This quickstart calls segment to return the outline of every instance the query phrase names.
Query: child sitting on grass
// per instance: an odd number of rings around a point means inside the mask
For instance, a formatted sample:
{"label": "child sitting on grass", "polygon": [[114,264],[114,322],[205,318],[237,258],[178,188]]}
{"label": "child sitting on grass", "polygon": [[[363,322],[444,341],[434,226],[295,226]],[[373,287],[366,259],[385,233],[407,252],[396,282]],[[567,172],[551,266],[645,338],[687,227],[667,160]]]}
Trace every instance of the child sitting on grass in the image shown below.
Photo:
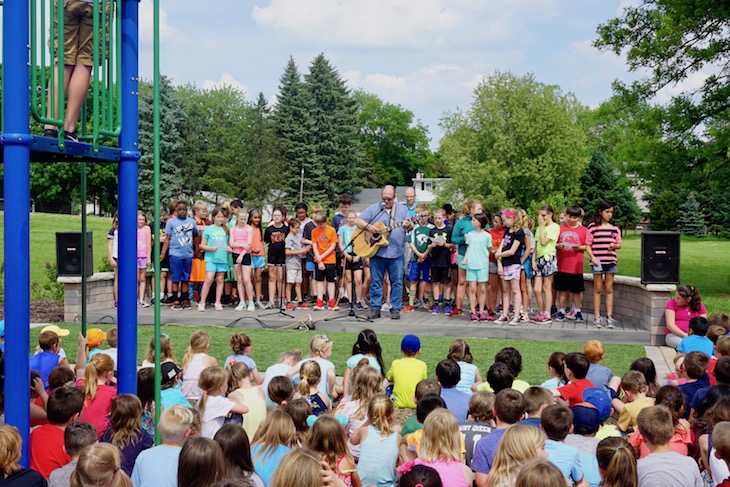
{"label": "child sitting on grass", "polygon": [[553,391],[553,396],[556,397],[556,401],[561,400],[566,403],[571,407],[583,401],[583,390],[594,387],[592,382],[586,378],[590,365],[590,363],[587,356],[581,353],[573,352],[566,355],[564,369],[566,378],[569,380],[569,384],[558,388]]}
{"label": "child sitting on grass", "polygon": [[622,377],[621,384],[621,388],[624,393],[624,402],[618,399],[612,401],[615,410],[619,412],[618,427],[623,433],[629,433],[636,430],[637,424],[637,419],[639,412],[645,408],[653,406],[655,402],[654,398],[647,397],[646,393],[648,389],[644,375],[637,371],[629,371]]}
{"label": "child sitting on grass", "polygon": [[393,385],[392,399],[396,407],[414,409],[416,405],[413,398],[414,398],[416,386],[420,380],[427,378],[427,364],[421,360],[416,358],[420,353],[421,347],[420,340],[416,335],[408,334],[401,340],[401,352],[404,356],[404,358],[394,360],[387,374],[387,378]]}
{"label": "child sitting on grass", "polygon": [[541,416],[541,428],[547,436],[545,447],[547,454],[547,459],[560,469],[564,477],[568,479],[575,485],[579,485],[583,480],[584,474],[580,462],[578,449],[565,444],[564,440],[573,428],[573,413],[568,407],[557,404],[552,404],[544,409]]}
{"label": "child sitting on grass", "polygon": [[690,457],[681,455],[670,448],[669,443],[675,432],[671,411],[664,406],[652,406],[642,410],[638,417],[638,429],[645,439],[650,454],[637,462],[639,486],[687,487],[703,487],[704,484],[696,461]]}

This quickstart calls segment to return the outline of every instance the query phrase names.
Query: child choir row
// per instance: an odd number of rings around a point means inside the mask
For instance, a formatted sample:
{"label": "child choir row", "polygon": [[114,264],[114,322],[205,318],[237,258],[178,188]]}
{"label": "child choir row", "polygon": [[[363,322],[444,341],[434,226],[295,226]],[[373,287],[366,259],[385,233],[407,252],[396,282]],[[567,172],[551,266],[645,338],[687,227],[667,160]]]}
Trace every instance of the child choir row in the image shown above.
{"label": "child choir row", "polygon": [[[596,277],[594,291],[595,327],[613,327],[613,278],[617,271],[617,250],[621,248],[621,233],[613,220],[613,206],[601,201],[588,228],[582,225],[584,211],[575,204],[560,212],[560,224],[551,205],[540,206],[536,222],[523,209],[505,208],[491,217],[478,200],[468,199],[457,216],[450,204],[432,211],[422,203],[409,207],[418,222],[409,234],[405,278],[408,284],[408,303],[402,311],[409,312],[421,305],[438,315],[462,316],[464,299],[468,299],[468,317],[473,321],[493,321],[515,325],[531,321],[543,324],[570,319],[582,321],[583,263],[586,252]],[[218,311],[226,304],[234,304],[239,311],[273,307],[277,296],[287,308],[338,309],[339,298],[345,298],[360,309],[366,308],[370,277],[368,260],[356,254],[350,241],[359,233],[355,224],[357,213],[351,210],[351,198],[342,194],[338,200],[339,212],[328,222],[326,210],[316,204],[310,220],[308,204],[297,203],[294,218],[286,219],[287,209],[279,205],[274,207],[269,225],[263,228],[260,210],[243,210],[239,199],[213,210],[209,217],[208,208],[202,201],[195,204],[190,218],[185,202],[174,202],[160,229],[150,229],[143,211],[138,213],[138,236],[139,306],[146,307],[146,271],[151,262],[152,240],[159,237],[162,243],[162,300],[175,309],[186,309],[194,299],[200,312],[210,300]],[[109,233],[109,261],[116,270],[117,249],[116,223]],[[268,266],[268,303],[262,299],[262,271]],[[530,318],[533,293],[538,311]],[[605,294],[605,317],[601,316],[601,298]],[[215,297],[207,297],[215,284]],[[554,307],[557,296],[559,308]]]}

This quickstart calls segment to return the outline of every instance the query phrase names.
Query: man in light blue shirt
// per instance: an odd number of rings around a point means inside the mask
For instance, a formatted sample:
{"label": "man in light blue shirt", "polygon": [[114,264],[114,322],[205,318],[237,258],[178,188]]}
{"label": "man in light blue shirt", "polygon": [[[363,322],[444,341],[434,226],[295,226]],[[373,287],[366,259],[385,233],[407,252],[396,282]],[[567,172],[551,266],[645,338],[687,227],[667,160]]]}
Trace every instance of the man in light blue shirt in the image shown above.
{"label": "man in light blue shirt", "polygon": [[398,226],[392,230],[387,237],[388,245],[380,247],[375,256],[370,258],[371,280],[371,285],[370,289],[372,310],[369,316],[370,319],[380,318],[380,313],[383,295],[383,281],[386,270],[390,278],[391,288],[390,292],[391,304],[391,319],[400,319],[400,314],[402,303],[402,283],[404,272],[404,257],[406,237],[406,232],[412,228],[409,210],[403,205],[395,204],[395,187],[388,185],[381,192],[381,202],[372,205],[362,212],[356,223],[359,228],[373,231],[372,225],[378,222],[382,223],[387,227]]}

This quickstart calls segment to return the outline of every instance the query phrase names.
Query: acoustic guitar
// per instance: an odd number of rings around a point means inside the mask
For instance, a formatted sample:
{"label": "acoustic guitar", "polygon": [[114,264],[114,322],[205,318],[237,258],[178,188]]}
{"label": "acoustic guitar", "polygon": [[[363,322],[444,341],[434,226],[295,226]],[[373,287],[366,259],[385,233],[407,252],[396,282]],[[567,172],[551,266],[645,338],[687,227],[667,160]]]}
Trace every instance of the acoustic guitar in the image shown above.
{"label": "acoustic guitar", "polygon": [[354,253],[363,258],[369,258],[375,256],[379,249],[389,244],[387,237],[393,229],[400,227],[406,222],[417,222],[421,215],[416,216],[402,221],[399,223],[391,226],[387,226],[382,222],[376,222],[371,224],[367,229],[362,231],[354,240],[352,246]]}

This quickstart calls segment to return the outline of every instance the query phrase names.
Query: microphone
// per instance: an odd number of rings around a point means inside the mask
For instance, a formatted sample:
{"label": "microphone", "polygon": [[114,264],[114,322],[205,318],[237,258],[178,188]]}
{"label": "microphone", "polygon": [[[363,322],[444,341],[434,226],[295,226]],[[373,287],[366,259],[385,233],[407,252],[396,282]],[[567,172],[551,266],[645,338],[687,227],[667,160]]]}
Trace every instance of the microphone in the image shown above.
{"label": "microphone", "polygon": [[380,208],[381,210],[385,209],[385,203],[383,202],[380,203]]}

